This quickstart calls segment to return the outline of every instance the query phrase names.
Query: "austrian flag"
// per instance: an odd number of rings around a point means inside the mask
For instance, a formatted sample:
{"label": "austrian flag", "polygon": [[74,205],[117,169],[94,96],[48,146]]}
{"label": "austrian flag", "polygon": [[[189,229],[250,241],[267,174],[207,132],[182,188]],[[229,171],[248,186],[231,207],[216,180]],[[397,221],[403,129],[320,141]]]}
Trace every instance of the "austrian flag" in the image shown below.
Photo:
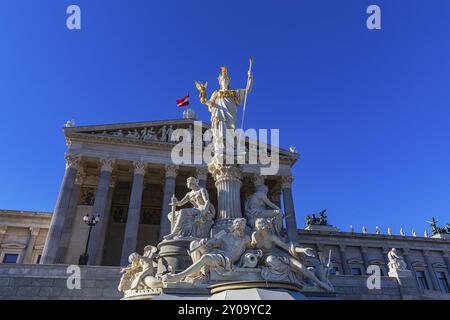
{"label": "austrian flag", "polygon": [[184,97],[176,101],[178,107],[180,108],[184,106],[189,105],[189,94]]}

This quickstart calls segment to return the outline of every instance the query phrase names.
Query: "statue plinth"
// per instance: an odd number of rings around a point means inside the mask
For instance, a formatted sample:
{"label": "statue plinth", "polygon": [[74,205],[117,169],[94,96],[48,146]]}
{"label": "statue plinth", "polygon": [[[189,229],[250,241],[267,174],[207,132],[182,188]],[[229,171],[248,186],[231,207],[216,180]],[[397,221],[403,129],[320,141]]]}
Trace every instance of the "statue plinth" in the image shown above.
{"label": "statue plinth", "polygon": [[157,274],[160,275],[170,272],[181,272],[192,264],[192,260],[188,253],[190,242],[195,238],[191,238],[187,239],[165,240],[158,244],[159,254],[157,260],[158,266],[157,270]]}
{"label": "statue plinth", "polygon": [[334,232],[339,232],[339,229],[333,226],[329,225],[307,225],[309,226],[305,227],[305,230],[312,231],[317,231]]}
{"label": "statue plinth", "polygon": [[214,179],[218,194],[218,205],[215,223],[213,228],[215,232],[219,230],[226,230],[235,218],[242,218],[242,214],[240,196],[240,191],[242,184],[242,170],[236,165],[224,165],[214,161],[208,166],[208,169]]}
{"label": "statue plinth", "polygon": [[391,269],[390,271],[389,269],[388,276],[390,277],[399,278],[412,277],[413,275],[411,271],[409,270],[403,270],[395,269]]}

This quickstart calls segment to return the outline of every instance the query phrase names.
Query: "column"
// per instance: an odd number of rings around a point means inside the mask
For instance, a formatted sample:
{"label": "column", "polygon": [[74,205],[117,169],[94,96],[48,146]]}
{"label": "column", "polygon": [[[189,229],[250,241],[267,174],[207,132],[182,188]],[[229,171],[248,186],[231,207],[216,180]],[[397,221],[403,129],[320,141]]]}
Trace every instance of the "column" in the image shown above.
{"label": "column", "polygon": [[26,248],[22,260],[21,258],[21,263],[28,263],[30,264],[34,262],[32,261],[34,248],[38,234],[39,234],[40,228],[35,227],[31,227],[29,228],[30,232],[29,239],[28,239]]}
{"label": "column", "polygon": [[80,195],[82,183],[85,176],[85,173],[82,167],[80,167],[77,173],[71,197],[69,201],[69,205],[66,218],[63,226],[62,233],[56,255],[55,263],[62,264],[66,261],[65,260],[75,219],[77,210],[78,203]]}
{"label": "column", "polygon": [[65,173],[56,204],[47,236],[40,264],[53,264],[56,260],[56,256],[62,234],[64,222],[68,212],[70,201],[75,183],[76,176],[77,172],[80,167],[80,156],[76,156],[71,154],[65,154],[66,164],[66,169]]}
{"label": "column", "polygon": [[364,267],[365,269],[363,274],[366,274],[369,265],[368,256],[368,248],[364,246],[361,247],[361,251]]}
{"label": "column", "polygon": [[427,269],[430,276],[431,282],[431,287],[433,290],[440,291],[440,288],[438,280],[434,269],[431,262],[430,256],[430,252],[426,250],[424,250],[423,253],[425,260],[426,265],[427,263]]}
{"label": "column", "polygon": [[125,266],[128,265],[128,258],[131,253],[135,252],[136,248],[140,219],[141,208],[142,200],[142,196],[144,184],[144,178],[146,167],[146,163],[139,161],[134,161],[133,164],[134,170],[134,174],[129,206],[126,225],[125,230],[124,241],[122,247],[121,262],[121,266]]}
{"label": "column", "polygon": [[270,191],[270,195],[272,202],[276,205],[281,208],[281,188],[279,184],[278,184],[274,186],[273,190]]}
{"label": "column", "polygon": [[165,178],[164,193],[162,207],[161,217],[160,232],[159,239],[162,240],[164,235],[168,235],[171,231],[171,224],[168,218],[168,214],[171,209],[169,204],[171,200],[171,198],[175,193],[175,182],[178,169],[178,166],[174,165],[166,165],[165,170]]}
{"label": "column", "polygon": [[8,227],[5,225],[1,225],[0,228],[0,247],[1,249],[1,245],[3,241],[4,235],[6,234],[7,230]]}
{"label": "column", "polygon": [[214,179],[218,194],[218,204],[216,220],[214,227],[217,230],[225,229],[231,224],[234,219],[238,218],[242,218],[242,214],[240,198],[240,191],[242,184],[242,173],[240,167],[228,165],[223,165],[213,162],[208,168]]}
{"label": "column", "polygon": [[343,274],[346,275],[351,275],[351,271],[349,265],[348,267],[346,252],[345,253],[346,247],[347,246],[341,245],[339,247],[340,258],[342,267],[343,267]]}
{"label": "column", "polygon": [[402,249],[403,255],[403,257],[407,265],[407,268],[413,272],[414,274],[414,268],[413,268],[411,260],[409,256],[409,249],[405,248]]}
{"label": "column", "polygon": [[208,171],[207,168],[198,168],[196,172],[197,178],[199,181],[199,186],[203,188],[206,188],[206,184]]}
{"label": "column", "polygon": [[450,275],[450,262],[449,253],[447,252],[442,252],[443,258],[444,261],[447,267],[447,269]]}
{"label": "column", "polygon": [[109,188],[107,199],[107,202],[106,213],[104,217],[105,221],[102,225],[102,230],[100,230],[100,239],[99,250],[97,254],[97,257],[96,264],[101,265],[102,263],[103,255],[105,251],[105,243],[107,235],[107,231],[109,226],[111,214],[112,201],[113,199],[115,186],[116,184],[116,179],[117,177],[113,175],[111,178]]}
{"label": "column", "polygon": [[282,187],[284,210],[286,227],[289,241],[297,242],[298,236],[297,226],[294,205],[292,191],[292,184],[293,180],[294,180],[292,176],[284,176],[280,179],[282,179]]}
{"label": "column", "polygon": [[106,159],[100,159],[101,167],[99,180],[92,212],[94,216],[100,215],[100,219],[96,226],[94,226],[92,231],[88,249],[89,260],[88,261],[88,265],[94,265],[97,261],[97,256],[99,251],[101,230],[102,230],[104,225],[106,212],[107,202],[107,198],[110,182],[111,176],[113,169],[115,161],[114,159],[104,158]]}

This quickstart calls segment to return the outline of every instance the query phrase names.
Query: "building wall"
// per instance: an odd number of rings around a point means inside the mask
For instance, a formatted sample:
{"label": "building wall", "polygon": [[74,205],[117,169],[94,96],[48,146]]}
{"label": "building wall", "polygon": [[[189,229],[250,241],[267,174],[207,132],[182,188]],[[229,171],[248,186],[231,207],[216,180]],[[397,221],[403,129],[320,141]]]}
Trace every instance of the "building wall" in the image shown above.
{"label": "building wall", "polygon": [[13,299],[28,300],[68,300],[72,299],[79,300],[118,300],[123,296],[117,289],[120,277],[119,275],[120,267],[81,266],[81,274],[80,289],[69,289],[67,285],[67,281],[72,272],[68,272],[68,265],[6,265],[4,264],[0,266],[0,300],[9,300]]}
{"label": "building wall", "polygon": [[24,263],[29,264],[37,262],[42,252],[49,227],[51,219],[51,214],[44,212],[35,212],[8,210],[0,210],[0,263],[4,263],[5,255],[17,255],[17,263]]}

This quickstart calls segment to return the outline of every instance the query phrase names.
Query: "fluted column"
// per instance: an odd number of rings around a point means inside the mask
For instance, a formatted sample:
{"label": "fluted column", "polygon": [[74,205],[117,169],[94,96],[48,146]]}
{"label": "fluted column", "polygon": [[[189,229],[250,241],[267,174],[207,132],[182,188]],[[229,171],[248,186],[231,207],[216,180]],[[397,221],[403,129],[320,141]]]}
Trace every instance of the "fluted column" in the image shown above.
{"label": "fluted column", "polygon": [[100,239],[99,250],[97,256],[96,264],[101,265],[103,257],[105,250],[105,242],[106,240],[108,227],[110,222],[109,223],[111,216],[111,210],[114,193],[117,177],[113,175],[111,177],[108,194],[107,198],[107,202],[106,213],[104,217],[104,222],[102,226],[102,230],[100,230]]}
{"label": "fluted column", "polygon": [[4,235],[6,234],[7,230],[8,227],[5,225],[0,225],[0,248],[3,241]]}
{"label": "fluted column", "polygon": [[164,236],[169,234],[171,230],[170,222],[168,218],[168,214],[171,208],[169,204],[171,200],[171,198],[175,193],[175,182],[178,170],[178,166],[174,165],[166,165],[165,170],[165,178],[164,193],[162,207],[161,218],[159,239],[162,240]]}
{"label": "fluted column", "polygon": [[364,246],[361,247],[361,252],[364,266],[365,270],[364,269],[364,274],[367,273],[368,265],[369,267],[368,252],[368,248]]}
{"label": "fluted column", "polygon": [[80,163],[81,157],[70,154],[65,154],[66,164],[66,169],[65,173],[55,208],[46,240],[40,264],[51,264],[55,263],[57,253],[62,233],[65,220],[68,212],[77,172],[80,167]]}
{"label": "fluted column", "polygon": [[443,252],[442,255],[443,255],[443,259],[447,267],[447,269],[450,275],[450,259],[449,257],[450,253],[446,252]]}
{"label": "fluted column", "polygon": [[29,229],[30,233],[26,248],[21,263],[29,263],[29,264],[33,263],[32,258],[33,253],[36,242],[36,240],[40,230],[40,228],[34,227],[30,227]]}
{"label": "fluted column", "polygon": [[88,252],[89,257],[88,261],[88,265],[95,265],[97,261],[97,256],[99,251],[101,231],[102,231],[105,221],[106,210],[107,204],[107,197],[112,173],[115,161],[116,160],[107,158],[105,159],[100,159],[101,167],[99,180],[94,203],[92,211],[92,214],[96,216],[99,215],[100,219],[96,226],[92,230],[91,238],[89,243]]}
{"label": "fluted column", "polygon": [[203,188],[206,188],[206,184],[208,171],[207,168],[198,168],[196,172],[197,178],[199,181],[199,186]]}
{"label": "fluted column", "polygon": [[146,169],[146,163],[139,161],[133,161],[134,174],[133,181],[130,199],[130,203],[128,212],[126,225],[123,246],[122,244],[121,262],[121,266],[126,266],[128,263],[128,258],[131,253],[135,252],[136,248],[139,226],[141,209],[143,188],[144,186],[144,177]]}
{"label": "fluted column", "polygon": [[409,256],[409,249],[405,248],[402,249],[403,257],[404,258],[406,265],[407,263],[407,268],[413,272],[414,272],[414,268],[413,268],[411,260]]}
{"label": "fluted column", "polygon": [[80,167],[77,173],[73,188],[65,221],[63,226],[62,233],[56,255],[55,262],[56,263],[60,264],[64,263],[68,248],[76,215],[78,203],[80,195],[81,190],[81,186],[85,177],[85,173],[82,167]]}
{"label": "fluted column", "polygon": [[351,271],[347,261],[346,248],[346,246],[342,245],[340,245],[339,248],[340,257],[342,268],[343,266],[343,274],[346,275],[351,275]]}
{"label": "fluted column", "polygon": [[434,269],[431,262],[430,255],[429,251],[425,250],[424,249],[423,253],[427,267],[428,272],[430,276],[432,288],[433,290],[440,291],[440,288],[438,280]]}
{"label": "fluted column", "polygon": [[242,214],[240,198],[240,189],[242,185],[242,177],[241,170],[236,166],[221,165],[214,162],[208,168],[214,179],[218,194],[218,207],[216,215],[216,222],[214,226],[216,230],[224,229],[236,218],[242,218]]}
{"label": "fluted column", "polygon": [[292,191],[292,185],[294,178],[291,176],[282,176],[282,187],[284,210],[286,227],[289,241],[297,242],[298,236],[297,226],[294,205]]}

